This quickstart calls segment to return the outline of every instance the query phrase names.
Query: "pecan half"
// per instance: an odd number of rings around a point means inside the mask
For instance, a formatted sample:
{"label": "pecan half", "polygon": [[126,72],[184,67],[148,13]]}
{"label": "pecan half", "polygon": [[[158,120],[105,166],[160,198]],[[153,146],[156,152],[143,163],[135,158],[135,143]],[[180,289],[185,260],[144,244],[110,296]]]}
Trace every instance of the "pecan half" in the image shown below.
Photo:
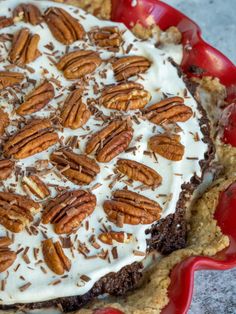
{"label": "pecan half", "polygon": [[112,63],[114,64],[112,64],[116,80],[119,81],[126,80],[131,77],[138,74],[144,73],[148,70],[151,65],[151,63],[147,58],[140,56],[128,56],[120,58],[119,58]]}
{"label": "pecan half", "polygon": [[92,159],[86,156],[87,155],[77,154],[63,148],[62,150],[51,153],[50,159],[57,168],[67,179],[78,185],[86,185],[92,182],[100,171],[100,168],[96,162]]}
{"label": "pecan half", "polygon": [[66,78],[72,80],[84,77],[86,75],[94,72],[98,66],[102,63],[102,61],[98,53],[91,50],[75,50],[77,51],[70,52],[64,55],[61,59],[57,64],[58,71],[59,70],[61,70]]}
{"label": "pecan half", "polygon": [[156,124],[159,125],[166,122],[170,123],[175,122],[184,122],[191,118],[193,114],[192,109],[184,104],[184,99],[180,97],[170,97],[172,98],[167,98],[157,103],[150,106],[146,109],[145,109],[144,113],[147,119]]}
{"label": "pecan half", "polygon": [[104,202],[103,207],[109,219],[117,224],[120,215],[121,217],[122,215],[123,223],[128,224],[134,225],[141,224],[150,224],[155,221],[159,220],[161,211],[162,209],[158,203],[137,193],[126,190],[118,190],[113,193],[113,200],[108,200]]}
{"label": "pecan half", "polygon": [[121,172],[129,177],[130,179],[139,181],[148,186],[153,187],[157,187],[161,184],[162,180],[162,178],[156,171],[149,167],[141,163],[132,160],[124,159],[119,159],[117,163],[117,169]]}
{"label": "pecan half", "polygon": [[0,135],[1,137],[4,133],[6,128],[9,124],[10,122],[8,114],[2,109],[0,107]]}
{"label": "pecan half", "polygon": [[54,88],[53,86],[50,82],[46,81],[37,87],[30,93],[25,97],[25,101],[17,108],[16,113],[20,115],[25,115],[34,113],[40,110],[46,106],[54,97]]}
{"label": "pecan half", "polygon": [[87,143],[85,150],[87,154],[95,153],[96,159],[100,162],[108,162],[117,156],[125,150],[126,150],[133,137],[133,130],[128,121],[118,121],[118,120],[110,123],[104,128],[93,135]]}
{"label": "pecan half", "polygon": [[69,271],[71,267],[71,263],[69,259],[64,253],[63,249],[60,242],[58,241],[54,243],[51,239],[47,239],[47,240],[42,241],[42,250],[45,262],[50,269],[55,273],[58,275],[63,275],[65,271]]}
{"label": "pecan half", "polygon": [[144,88],[141,84],[133,82],[128,82],[126,83],[122,83],[115,85],[110,86],[103,89],[101,96],[99,99],[99,104],[109,109],[121,110],[125,111],[139,109],[144,108],[146,104],[150,101],[151,97],[150,93],[144,89]]}
{"label": "pecan half", "polygon": [[38,49],[38,43],[41,37],[37,34],[32,35],[29,30],[30,29],[24,28],[15,33],[13,37],[12,46],[9,55],[9,61],[19,66],[24,66],[29,63],[37,59],[41,54]]}
{"label": "pecan half", "polygon": [[9,246],[12,244],[12,240],[10,238],[6,237],[0,237],[0,273],[1,273],[8,269],[14,262],[17,256],[15,252],[11,251],[8,247]]}
{"label": "pecan half", "polygon": [[76,90],[72,91],[68,96],[64,104],[62,109],[61,114],[62,125],[67,128],[76,129],[81,127],[87,122],[91,115],[91,113],[87,106],[82,101],[82,97],[81,90]]}
{"label": "pecan half", "polygon": [[24,229],[29,223],[33,221],[33,215],[39,211],[40,205],[24,196],[12,193],[6,192],[0,192],[0,224],[4,226],[4,227],[12,232],[18,233]]}
{"label": "pecan half", "polygon": [[34,5],[29,3],[25,4],[26,3],[20,3],[13,11],[13,15],[14,21],[22,21],[22,20],[27,23],[29,23],[33,25],[37,25],[41,23],[43,20],[42,14],[41,13],[38,7]]}
{"label": "pecan half", "polygon": [[11,17],[1,16],[0,17],[0,29],[13,25],[14,23],[13,19]]}
{"label": "pecan half", "polygon": [[92,41],[98,46],[104,48],[108,50],[117,51],[120,47],[123,41],[122,35],[118,27],[108,26],[109,27],[96,28],[91,31],[90,31],[89,35]]}
{"label": "pecan half", "polygon": [[0,90],[5,88],[8,87],[12,86],[16,84],[19,84],[24,79],[24,75],[22,73],[14,72],[4,71],[0,71]]}
{"label": "pecan half", "polygon": [[78,228],[83,220],[88,216],[91,215],[95,208],[96,204],[96,198],[93,194],[83,190],[76,190],[72,191],[69,191],[49,201],[46,205],[45,210],[42,216],[42,223],[45,224],[51,223],[54,224],[54,229],[57,234],[61,234],[68,233],[72,232]]}
{"label": "pecan half", "polygon": [[21,183],[22,187],[27,193],[28,194],[32,194],[38,198],[42,200],[49,196],[50,196],[50,192],[47,186],[38,176],[34,175],[29,175],[31,176],[24,176]]}
{"label": "pecan half", "polygon": [[122,232],[117,232],[111,231],[109,232],[105,232],[98,235],[98,239],[102,242],[108,245],[112,245],[114,240],[115,241],[121,243],[127,243],[131,241],[132,237],[132,235],[128,233]]}
{"label": "pecan half", "polygon": [[59,139],[57,133],[55,133],[50,120],[47,119],[37,120],[32,120],[27,124],[16,134],[9,138],[9,140],[5,143],[3,151],[6,156],[12,156],[17,159],[22,159],[33,155],[41,152],[45,150],[49,147],[55,144]]}
{"label": "pecan half", "polygon": [[46,10],[44,17],[46,22],[54,37],[60,42],[66,45],[72,44],[75,41],[83,39],[85,35],[85,32],[83,26],[72,16],[66,11],[64,9],[55,7],[50,7],[50,8]]}
{"label": "pecan half", "polygon": [[180,142],[180,136],[178,135],[163,134],[159,134],[154,136],[149,139],[149,147],[153,152],[157,153],[167,159],[173,161],[178,161],[182,160],[184,153],[185,147]]}
{"label": "pecan half", "polygon": [[0,250],[2,250],[6,248],[12,244],[12,240],[8,237],[0,237]]}
{"label": "pecan half", "polygon": [[0,181],[7,179],[11,174],[14,168],[14,162],[10,160],[6,159],[2,159],[4,160],[0,160]]}

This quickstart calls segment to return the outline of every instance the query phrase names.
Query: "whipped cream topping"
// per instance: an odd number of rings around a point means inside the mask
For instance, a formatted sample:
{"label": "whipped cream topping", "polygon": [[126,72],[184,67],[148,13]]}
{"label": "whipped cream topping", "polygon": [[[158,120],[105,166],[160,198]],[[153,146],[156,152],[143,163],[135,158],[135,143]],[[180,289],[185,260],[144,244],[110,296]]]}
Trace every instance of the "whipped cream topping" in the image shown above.
{"label": "whipped cream topping", "polygon": [[[150,69],[139,77],[130,79],[141,83],[152,95],[151,104],[161,100],[164,94],[184,97],[186,105],[192,108],[194,115],[186,123],[177,123],[181,129],[181,142],[185,147],[185,153],[183,159],[178,162],[172,162],[160,156],[154,158],[143,153],[148,150],[147,143],[151,135],[165,132],[162,127],[156,126],[153,134],[153,123],[139,119],[139,125],[133,120],[134,137],[129,147],[136,147],[136,151],[124,152],[107,164],[100,164],[101,170],[94,181],[89,185],[81,188],[90,188],[97,198],[97,205],[93,214],[86,219],[75,234],[69,235],[74,247],[64,249],[65,254],[69,257],[72,263],[71,270],[63,276],[55,275],[43,261],[41,245],[45,233],[54,240],[58,240],[59,236],[54,232],[51,224],[37,226],[38,234],[29,234],[26,230],[14,235],[14,243],[10,249],[20,252],[13,266],[5,272],[0,274],[0,280],[5,282],[4,290],[0,292],[0,303],[4,304],[25,303],[43,301],[67,296],[82,295],[92,288],[95,282],[111,271],[116,272],[127,265],[144,260],[147,247],[146,241],[149,236],[145,235],[145,231],[151,225],[141,225],[133,226],[125,224],[121,229],[108,221],[103,210],[103,202],[111,197],[112,191],[126,187],[126,176],[116,183],[114,169],[118,158],[132,159],[145,164],[157,171],[163,178],[162,184],[154,191],[150,189],[139,190],[140,183],[134,181],[129,189],[157,201],[163,209],[162,218],[175,212],[178,199],[182,190],[181,185],[188,182],[194,174],[201,176],[200,160],[204,159],[204,154],[208,149],[207,144],[202,141],[203,136],[199,124],[200,113],[197,109],[197,103],[186,89],[185,84],[168,60],[169,56],[173,56],[178,63],[181,59],[182,54],[180,46],[171,46],[164,52],[154,47],[152,43],[138,40],[123,24],[113,23],[109,21],[101,21],[79,9],[71,6],[44,1],[23,1],[36,4],[43,13],[49,6],[62,7],[79,20],[87,33],[94,26],[107,26],[116,25],[123,31],[124,45],[120,52],[109,52],[95,46],[87,37],[86,41],[77,41],[68,48],[57,41],[53,36],[45,23],[35,26],[21,21],[10,27],[0,30],[0,34],[12,34],[24,27],[30,28],[31,32],[40,35],[39,49],[42,55],[29,65],[34,71],[14,67],[12,71],[24,72],[32,80],[37,80],[37,85],[45,79],[53,78],[56,96],[44,109],[30,116],[26,119],[49,117],[53,111],[58,110],[68,95],[69,89],[73,82],[66,80],[63,75],[55,66],[51,60],[57,61],[67,51],[72,51],[76,48],[98,50],[103,61],[115,56],[123,56],[125,51],[130,48],[129,55],[143,55],[153,63]],[[97,236],[103,226],[114,231],[123,231],[133,234],[133,239],[128,243],[116,243],[118,258],[114,258],[111,251],[112,247],[99,242],[101,249],[95,249],[89,242],[91,235]],[[92,98],[98,98],[93,89],[94,82],[97,82],[99,92],[105,85],[116,83],[110,62],[103,62],[88,79],[83,98],[84,102]],[[66,129],[58,133],[64,143],[71,136],[77,136],[81,146],[73,152],[83,153],[85,145],[89,137],[89,133],[97,131],[104,126],[92,116],[83,128],[75,130]],[[11,121],[19,121],[23,119],[15,114],[14,110],[20,103],[21,98],[35,88],[32,84],[15,95],[9,96],[10,100],[4,98],[5,91],[0,91],[0,106],[9,113]],[[53,185],[57,185],[74,189],[80,188],[68,180],[62,180],[52,171],[41,177],[44,182],[48,184],[52,197],[56,196],[56,191]],[[28,158],[16,162],[17,166],[24,170],[35,165],[39,160],[48,160],[50,153],[59,147],[55,145],[46,151]],[[4,181],[1,186],[1,190],[10,189],[19,194],[25,194],[14,173],[10,178]],[[9,16],[14,8],[20,3],[16,0],[0,1],[0,16]],[[11,42],[0,42],[0,54],[1,58],[0,71],[10,64],[7,60],[8,52],[11,46]],[[78,239],[89,248],[88,258],[84,257],[78,250]],[[0,224],[0,236],[13,235]],[[108,250],[107,259],[102,259],[96,256],[103,250]],[[12,125],[7,128],[7,134],[13,134],[17,129]],[[114,111],[99,107],[104,114],[109,115]],[[55,54],[47,48],[49,43],[53,43]],[[133,117],[139,113],[132,111],[124,114]],[[27,248],[28,262],[24,260],[23,255]],[[13,105],[11,100],[17,96],[19,100]],[[35,216],[35,222],[41,218],[41,212]],[[55,79],[60,81],[61,87],[57,85]],[[101,74],[106,70],[106,78]],[[27,285],[27,289],[21,289],[23,285]],[[33,253],[38,249],[37,257]],[[137,251],[145,254],[133,254]],[[84,280],[84,274],[90,280]],[[199,138],[196,142],[196,133]],[[42,266],[46,271],[42,271]]]}

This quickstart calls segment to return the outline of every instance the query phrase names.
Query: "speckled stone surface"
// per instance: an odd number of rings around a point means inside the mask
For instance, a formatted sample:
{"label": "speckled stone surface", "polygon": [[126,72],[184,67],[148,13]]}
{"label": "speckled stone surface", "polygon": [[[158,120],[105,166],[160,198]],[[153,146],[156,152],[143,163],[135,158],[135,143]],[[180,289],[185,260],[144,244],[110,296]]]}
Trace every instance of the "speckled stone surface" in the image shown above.
{"label": "speckled stone surface", "polygon": [[236,18],[235,20],[236,12],[236,0],[161,0],[175,7],[197,22],[197,24],[201,27],[203,34],[204,39],[223,53],[233,62],[236,63]]}
{"label": "speckled stone surface", "polygon": [[201,271],[195,273],[195,279],[194,294],[191,307],[188,314],[236,314],[236,269],[232,270],[224,271]]}
{"label": "speckled stone surface", "polygon": [[[198,23],[198,25],[202,28],[203,36],[206,40],[236,63],[236,0],[162,0],[174,6]],[[194,294],[190,310],[189,310],[188,314],[236,314],[236,269],[225,271],[200,271],[195,273],[195,277]]]}

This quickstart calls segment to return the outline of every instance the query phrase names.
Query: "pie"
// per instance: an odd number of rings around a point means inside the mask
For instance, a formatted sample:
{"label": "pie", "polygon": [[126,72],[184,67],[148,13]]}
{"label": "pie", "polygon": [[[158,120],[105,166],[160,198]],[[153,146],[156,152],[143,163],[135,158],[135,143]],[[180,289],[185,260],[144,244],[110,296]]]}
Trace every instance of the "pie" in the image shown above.
{"label": "pie", "polygon": [[187,228],[186,211],[194,191],[201,182],[214,157],[214,146],[210,136],[210,124],[203,106],[192,96],[194,87],[179,71],[178,63],[181,59],[181,45],[173,45],[157,48],[151,42],[138,39],[124,25],[102,20],[73,6],[45,1],[33,1],[21,3],[11,0],[0,8],[0,126],[2,153],[0,163],[0,268],[1,296],[0,305],[3,309],[14,308],[34,309],[56,306],[65,311],[73,311],[81,308],[89,302],[106,295],[122,296],[140,284],[148,264],[186,246]]}

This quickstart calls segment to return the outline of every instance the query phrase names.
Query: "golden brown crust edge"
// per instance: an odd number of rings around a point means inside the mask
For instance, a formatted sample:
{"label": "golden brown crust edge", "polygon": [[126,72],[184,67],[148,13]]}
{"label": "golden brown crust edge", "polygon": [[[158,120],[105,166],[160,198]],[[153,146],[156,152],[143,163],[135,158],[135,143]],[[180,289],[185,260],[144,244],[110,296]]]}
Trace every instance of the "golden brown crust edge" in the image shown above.
{"label": "golden brown crust edge", "polygon": [[111,0],[53,0],[53,1],[66,4],[77,6],[94,15],[102,19],[110,19],[111,15]]}

